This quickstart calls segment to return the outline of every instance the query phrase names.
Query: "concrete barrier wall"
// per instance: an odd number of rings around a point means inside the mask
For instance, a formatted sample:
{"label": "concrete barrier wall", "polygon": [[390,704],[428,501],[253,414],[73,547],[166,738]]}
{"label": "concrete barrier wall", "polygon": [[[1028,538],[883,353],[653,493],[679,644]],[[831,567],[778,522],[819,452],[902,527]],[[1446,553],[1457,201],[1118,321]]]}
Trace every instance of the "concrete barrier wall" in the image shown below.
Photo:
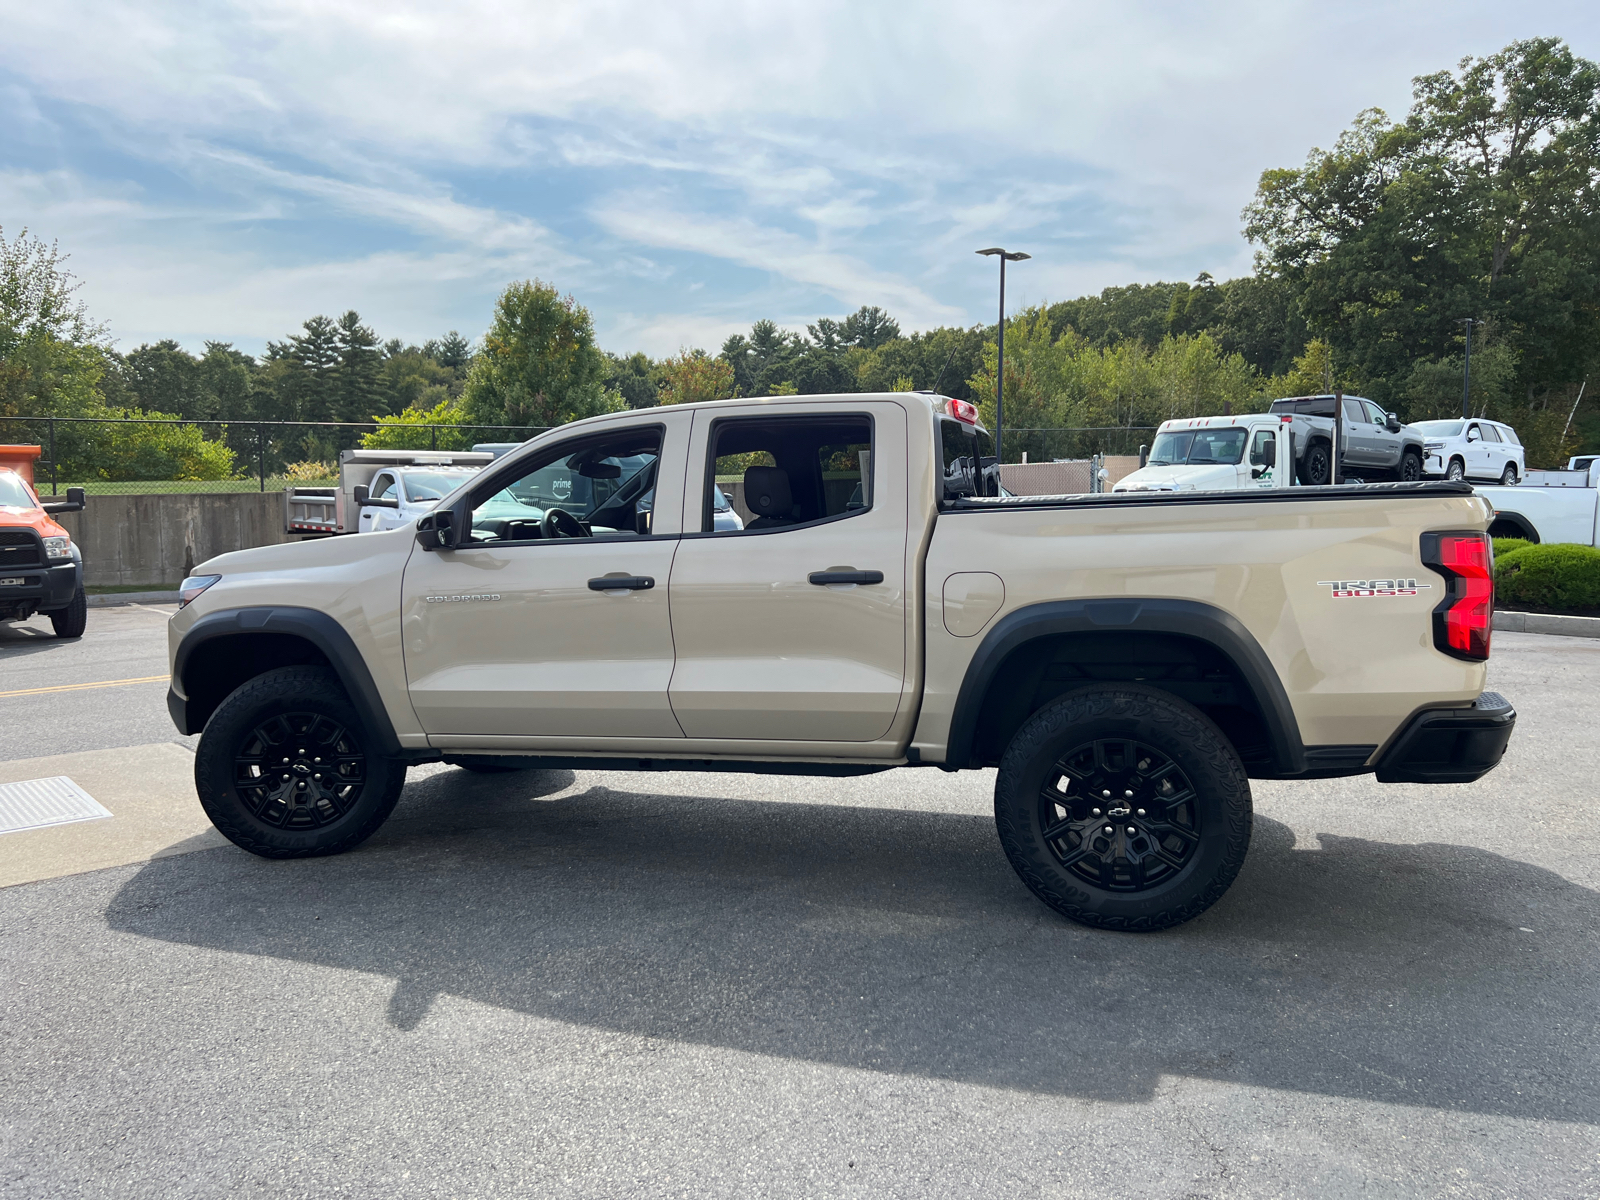
{"label": "concrete barrier wall", "polygon": [[86,586],[124,586],[175,587],[194,565],[225,552],[294,540],[283,531],[282,492],[259,493],[104,495],[89,495],[84,512],[59,515],[57,519],[83,551]]}

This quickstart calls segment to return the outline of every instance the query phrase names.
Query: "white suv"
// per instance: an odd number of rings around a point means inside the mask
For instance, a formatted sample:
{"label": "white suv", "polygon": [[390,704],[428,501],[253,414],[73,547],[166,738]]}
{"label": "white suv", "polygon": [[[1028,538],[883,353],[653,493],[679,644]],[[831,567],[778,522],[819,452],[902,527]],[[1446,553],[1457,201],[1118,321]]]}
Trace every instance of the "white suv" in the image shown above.
{"label": "white suv", "polygon": [[1525,452],[1514,430],[1508,425],[1479,418],[1413,422],[1412,427],[1424,436],[1424,474],[1453,480],[1472,479],[1493,480],[1505,485],[1517,484],[1525,473]]}

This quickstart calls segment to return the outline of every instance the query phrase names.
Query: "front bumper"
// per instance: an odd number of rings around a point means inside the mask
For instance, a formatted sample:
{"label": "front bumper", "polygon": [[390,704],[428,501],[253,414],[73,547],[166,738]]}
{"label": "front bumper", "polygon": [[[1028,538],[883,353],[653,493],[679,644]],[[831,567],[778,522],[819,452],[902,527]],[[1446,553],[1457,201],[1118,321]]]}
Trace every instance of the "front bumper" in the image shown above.
{"label": "front bumper", "polygon": [[66,608],[76,594],[81,582],[81,564],[75,560],[46,567],[8,568],[0,570],[0,617],[26,609],[30,612],[50,612]]}
{"label": "front bumper", "polygon": [[1426,710],[1413,716],[1381,756],[1374,771],[1379,782],[1460,783],[1476,781],[1500,762],[1515,726],[1516,713],[1510,703],[1497,692],[1483,692],[1471,708]]}

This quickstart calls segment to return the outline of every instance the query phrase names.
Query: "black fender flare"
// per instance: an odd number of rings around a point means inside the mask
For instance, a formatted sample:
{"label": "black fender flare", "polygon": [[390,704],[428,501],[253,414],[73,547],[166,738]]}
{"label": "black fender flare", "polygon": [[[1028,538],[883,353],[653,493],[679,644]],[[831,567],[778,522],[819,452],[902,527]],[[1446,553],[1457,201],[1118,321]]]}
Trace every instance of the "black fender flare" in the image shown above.
{"label": "black fender flare", "polygon": [[[328,613],[303,607],[253,606],[214,611],[199,618],[184,635],[174,656],[173,680],[184,684],[186,695],[191,693],[185,674],[190,657],[199,646],[221,639],[260,633],[280,634],[300,638],[317,649],[335,672],[362,722],[378,744],[379,752],[387,757],[401,757],[405,754],[368,668],[349,633]],[[172,690],[168,697],[169,709],[181,734],[200,732],[188,727],[187,703]]]}
{"label": "black fender flare", "polygon": [[1298,775],[1306,769],[1306,755],[1292,707],[1274,666],[1258,642],[1235,616],[1213,605],[1181,599],[1103,599],[1044,602],[1019,608],[1001,619],[981,642],[970,661],[953,710],[945,764],[954,768],[977,767],[975,744],[982,702],[998,669],[1011,653],[1036,638],[1067,633],[1130,631],[1177,634],[1209,643],[1232,661],[1256,701],[1266,729],[1277,774],[1284,776]]}

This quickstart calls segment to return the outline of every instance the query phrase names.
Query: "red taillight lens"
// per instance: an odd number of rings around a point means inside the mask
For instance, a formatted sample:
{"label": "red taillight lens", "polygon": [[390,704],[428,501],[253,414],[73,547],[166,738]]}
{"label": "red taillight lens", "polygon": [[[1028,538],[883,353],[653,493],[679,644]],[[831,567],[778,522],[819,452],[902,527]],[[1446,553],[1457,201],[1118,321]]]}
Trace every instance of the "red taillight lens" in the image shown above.
{"label": "red taillight lens", "polygon": [[1422,540],[1422,557],[1425,564],[1446,578],[1446,598],[1433,610],[1434,641],[1437,648],[1455,657],[1478,661],[1489,658],[1494,601],[1492,545],[1486,533],[1479,532],[1426,533]]}
{"label": "red taillight lens", "polygon": [[967,424],[976,424],[978,420],[978,408],[969,402],[957,399],[950,399],[947,403],[947,412],[952,417]]}

